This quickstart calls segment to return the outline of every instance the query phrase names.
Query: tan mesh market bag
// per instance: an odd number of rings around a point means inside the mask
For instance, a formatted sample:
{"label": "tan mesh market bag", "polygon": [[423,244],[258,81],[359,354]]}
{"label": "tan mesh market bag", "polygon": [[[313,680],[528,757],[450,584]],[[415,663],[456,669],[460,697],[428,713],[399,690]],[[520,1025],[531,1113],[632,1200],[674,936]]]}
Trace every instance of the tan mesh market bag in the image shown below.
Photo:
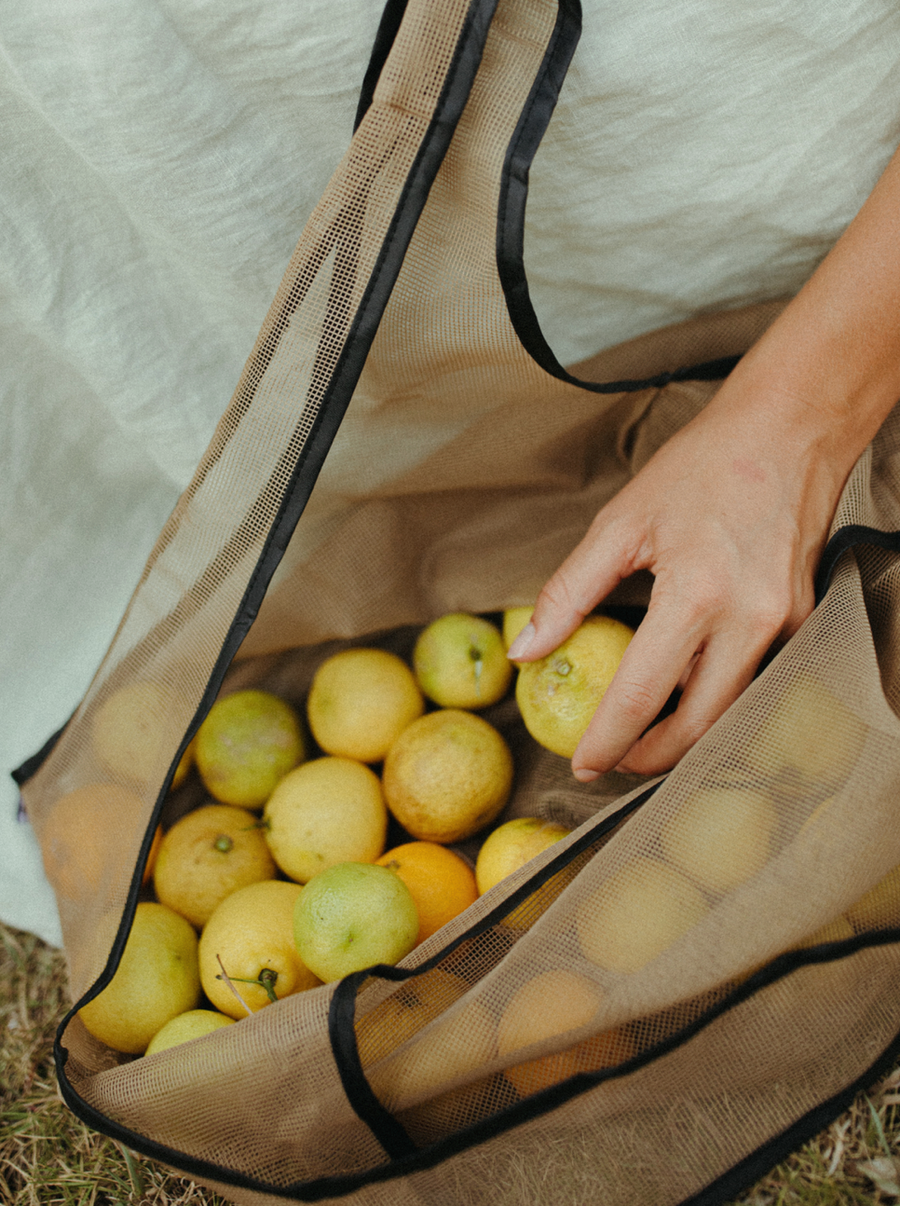
{"label": "tan mesh market bag", "polygon": [[[92,1126],[247,1205],[284,1201],[661,1204],[725,1201],[828,1121],[896,1056],[900,1016],[900,832],[898,798],[900,424],[895,413],[855,469],[838,508],[814,614],[668,778],[650,783],[611,775],[579,787],[564,761],[529,742],[510,699],[487,711],[515,750],[518,776],[507,815],[540,813],[578,828],[393,967],[297,994],[196,1042],[145,1058],[120,1055],[90,1037],[74,1008],[58,1031],[58,1072],[65,1101]],[[18,775],[58,899],[76,1007],[98,993],[114,974],[142,888],[152,833],[203,798],[195,783],[167,792],[176,763],[218,692],[252,683],[301,704],[315,666],[341,643],[380,644],[407,654],[418,626],[453,608],[488,613],[530,601],[609,496],[712,394],[720,377],[779,310],[766,305],[650,335],[564,373],[543,341],[528,300],[520,250],[528,171],[578,35],[574,0],[415,0],[387,6],[350,147],[304,232],[230,404],[192,482],[163,530],[105,660],[70,723]],[[54,838],[54,819],[73,790],[113,784],[111,811],[85,833],[76,876]],[[100,757],[92,722],[118,690],[137,691],[144,710],[119,745],[144,757]],[[634,581],[610,603],[633,617],[646,602],[646,582]],[[685,818],[703,814],[703,843],[678,837]],[[514,997],[538,1026],[509,1026]]]}

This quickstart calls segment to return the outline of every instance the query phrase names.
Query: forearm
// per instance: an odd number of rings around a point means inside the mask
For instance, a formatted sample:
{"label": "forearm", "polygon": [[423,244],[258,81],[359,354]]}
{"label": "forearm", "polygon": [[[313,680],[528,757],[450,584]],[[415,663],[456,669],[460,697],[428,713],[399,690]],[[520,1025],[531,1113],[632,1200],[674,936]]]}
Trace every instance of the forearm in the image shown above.
{"label": "forearm", "polygon": [[834,472],[843,480],[900,396],[900,151],[893,158],[866,203],[813,275],[759,342],[745,356],[717,396],[715,406],[728,411],[751,407],[776,439],[808,443],[828,459]]}

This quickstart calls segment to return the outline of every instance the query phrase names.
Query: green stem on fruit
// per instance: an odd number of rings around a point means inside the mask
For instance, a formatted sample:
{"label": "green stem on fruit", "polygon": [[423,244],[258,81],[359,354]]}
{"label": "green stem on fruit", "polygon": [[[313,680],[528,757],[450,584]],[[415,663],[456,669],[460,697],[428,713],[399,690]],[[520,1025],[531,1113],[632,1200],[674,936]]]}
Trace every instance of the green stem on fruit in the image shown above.
{"label": "green stem on fruit", "polygon": [[[266,992],[270,1002],[275,1003],[278,999],[273,989],[278,977],[278,973],[272,969],[262,969],[258,977],[254,979],[238,977],[230,977],[226,974],[216,975],[217,979],[226,981],[231,985],[235,983],[243,983],[257,985],[263,988]],[[239,997],[242,1002],[246,1008],[246,1003]]]}
{"label": "green stem on fruit", "polygon": [[571,671],[572,667],[571,663],[564,658],[559,658],[553,662],[553,670],[562,676],[566,676]]}
{"label": "green stem on fruit", "polygon": [[213,843],[214,849],[222,853],[228,853],[233,849],[234,845],[233,839],[228,834],[219,834]]}

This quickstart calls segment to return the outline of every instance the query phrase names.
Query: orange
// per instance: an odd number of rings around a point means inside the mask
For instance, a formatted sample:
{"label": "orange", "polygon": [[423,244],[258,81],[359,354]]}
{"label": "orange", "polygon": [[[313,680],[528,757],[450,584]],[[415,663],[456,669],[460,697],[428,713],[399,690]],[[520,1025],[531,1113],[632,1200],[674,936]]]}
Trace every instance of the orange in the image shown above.
{"label": "orange", "polygon": [[443,616],[429,624],[419,635],[413,651],[413,668],[419,685],[426,696],[443,708],[481,709],[497,702],[505,695],[513,675],[513,665],[507,658],[502,635],[498,627],[483,617],[463,612],[455,612]]}
{"label": "orange", "polygon": [[162,839],[154,872],[154,886],[158,900],[173,909],[199,928],[205,925],[217,905],[234,890],[247,884],[274,878],[277,871],[264,834],[255,816],[247,810],[226,805],[210,804],[187,814],[174,824]]}
{"label": "orange", "polygon": [[376,862],[394,871],[409,889],[419,914],[419,928],[416,944],[421,943],[473,903],[478,895],[474,874],[464,859],[444,846],[429,841],[415,841],[398,846],[382,855]]}
{"label": "orange", "polygon": [[180,736],[178,718],[182,708],[180,699],[168,686],[152,681],[142,681],[129,684],[116,690],[98,705],[94,713],[91,728],[92,750],[99,763],[110,777],[126,781],[145,789],[162,777]]}
{"label": "orange", "polygon": [[106,865],[112,862],[111,849],[126,846],[137,838],[137,828],[146,809],[140,797],[128,789],[109,783],[94,783],[77,789],[61,797],[38,828],[45,873],[51,885],[59,896],[74,900],[90,897],[98,891]]}
{"label": "orange", "polygon": [[[587,1025],[596,1013],[603,995],[601,988],[583,975],[562,969],[543,973],[526,982],[512,997],[499,1021],[497,1041],[499,1055],[510,1055],[521,1049],[550,1039]],[[583,1040],[564,1050],[521,1062],[505,1069],[505,1075],[523,1096],[536,1092],[580,1072],[594,1071],[620,1063],[634,1054],[634,1046],[627,1034],[620,1029],[614,1029]]]}

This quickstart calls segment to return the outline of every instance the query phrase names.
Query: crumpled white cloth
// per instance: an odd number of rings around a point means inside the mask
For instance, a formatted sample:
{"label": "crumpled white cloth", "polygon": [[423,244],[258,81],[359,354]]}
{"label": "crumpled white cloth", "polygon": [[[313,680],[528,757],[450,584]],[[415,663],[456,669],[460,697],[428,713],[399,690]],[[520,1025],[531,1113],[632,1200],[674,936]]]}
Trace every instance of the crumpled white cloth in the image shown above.
{"label": "crumpled white cloth", "polygon": [[[0,693],[0,919],[59,943],[57,912],[28,823],[16,820],[16,791],[6,772],[40,747],[76,706],[111,638],[157,533],[189,479],[231,394],[303,224],[349,141],[358,92],[381,11],[371,0],[311,0],[277,7],[255,0],[33,0],[0,13],[0,417]],[[702,311],[783,295],[798,288],[862,203],[900,139],[900,9],[890,0],[828,5],[808,0],[735,7],[732,0],[657,0],[631,6],[586,0],[583,36],[547,137],[534,164],[527,215],[526,259],[535,306],[549,341],[564,364],[645,331]]]}

